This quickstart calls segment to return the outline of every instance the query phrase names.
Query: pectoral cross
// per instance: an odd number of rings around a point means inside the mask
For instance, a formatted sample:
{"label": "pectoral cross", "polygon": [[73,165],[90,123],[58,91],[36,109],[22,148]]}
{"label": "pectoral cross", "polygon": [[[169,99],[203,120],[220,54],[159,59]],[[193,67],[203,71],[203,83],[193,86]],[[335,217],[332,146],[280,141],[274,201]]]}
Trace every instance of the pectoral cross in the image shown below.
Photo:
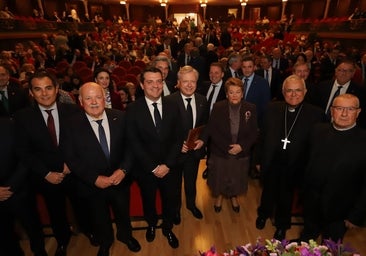
{"label": "pectoral cross", "polygon": [[281,140],[282,143],[283,141],[283,149],[286,149],[287,145],[288,144],[292,143],[287,139],[287,136],[286,138]]}

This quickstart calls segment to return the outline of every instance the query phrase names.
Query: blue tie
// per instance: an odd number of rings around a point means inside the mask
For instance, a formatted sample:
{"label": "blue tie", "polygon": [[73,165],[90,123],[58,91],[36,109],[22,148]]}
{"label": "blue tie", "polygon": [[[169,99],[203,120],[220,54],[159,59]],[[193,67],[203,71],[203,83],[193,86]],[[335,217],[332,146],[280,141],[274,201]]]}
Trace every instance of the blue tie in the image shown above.
{"label": "blue tie", "polygon": [[97,122],[99,126],[98,128],[99,136],[99,142],[106,157],[107,158],[109,158],[109,150],[106,136],[105,131],[102,125],[103,118],[99,120],[94,121]]}

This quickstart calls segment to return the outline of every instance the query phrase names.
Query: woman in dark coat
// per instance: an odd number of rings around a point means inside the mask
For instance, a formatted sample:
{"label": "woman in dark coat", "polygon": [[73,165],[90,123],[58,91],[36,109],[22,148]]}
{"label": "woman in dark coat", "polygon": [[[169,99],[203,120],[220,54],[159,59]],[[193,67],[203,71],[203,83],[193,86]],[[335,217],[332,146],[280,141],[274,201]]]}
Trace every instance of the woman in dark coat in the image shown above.
{"label": "woman in dark coat", "polygon": [[237,200],[237,196],[246,192],[248,187],[249,157],[251,149],[257,138],[257,117],[255,105],[254,105],[243,100],[243,85],[241,80],[237,78],[229,78],[225,84],[227,99],[219,102],[214,105],[207,128],[207,134],[210,140],[209,146],[211,154],[208,163],[209,172],[207,182],[216,200],[214,206],[215,212],[221,212],[222,201],[223,197],[227,197],[231,199],[232,208],[236,213],[241,209]]}

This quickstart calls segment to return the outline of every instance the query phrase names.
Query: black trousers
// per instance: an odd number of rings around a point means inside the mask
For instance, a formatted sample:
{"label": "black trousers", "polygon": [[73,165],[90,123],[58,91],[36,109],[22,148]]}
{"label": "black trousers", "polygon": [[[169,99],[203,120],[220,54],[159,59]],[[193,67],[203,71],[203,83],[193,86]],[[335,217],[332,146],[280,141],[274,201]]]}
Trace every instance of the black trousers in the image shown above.
{"label": "black trousers", "polygon": [[0,255],[9,256],[21,255],[21,250],[18,242],[18,238],[14,232],[14,226],[16,218],[20,223],[26,232],[29,238],[31,250],[35,253],[39,253],[44,252],[44,240],[41,223],[40,223],[36,207],[35,198],[33,194],[29,193],[29,191],[15,192],[12,197],[5,201],[0,202]]}
{"label": "black trousers", "polygon": [[[295,189],[295,185],[296,181],[293,180],[292,175],[288,171],[286,167],[276,166],[271,169],[269,173],[263,173],[263,186],[260,204],[257,211],[259,216],[263,218],[268,218],[274,216],[275,224],[277,228],[285,229],[289,229],[291,226],[291,216],[292,202]],[[297,182],[301,182],[300,180]]]}
{"label": "black trousers", "polygon": [[137,181],[141,191],[142,200],[143,204],[144,216],[149,226],[156,226],[158,221],[158,217],[156,207],[156,195],[158,188],[160,191],[161,198],[162,204],[162,216],[163,220],[162,227],[163,230],[171,230],[173,227],[173,220],[176,213],[177,197],[177,190],[179,185],[178,178],[179,173],[175,169],[171,169],[163,178],[158,178],[150,172],[143,173],[139,173],[137,177]]}
{"label": "black trousers", "polygon": [[114,233],[112,223],[110,208],[113,210],[114,218],[117,230],[117,234],[116,235],[117,239],[123,242],[127,241],[132,235],[132,230],[129,213],[130,191],[130,187],[122,182],[120,185],[110,187],[105,189],[101,189],[96,193],[85,198],[85,204],[87,207],[90,218],[96,239],[97,239],[101,246],[108,248],[111,246],[114,240]]}
{"label": "black trousers", "polygon": [[180,212],[182,201],[182,182],[184,177],[184,190],[186,198],[186,208],[192,208],[195,206],[196,194],[196,183],[198,170],[200,159],[197,159],[194,155],[195,151],[189,151],[183,159],[182,163],[177,167],[178,175],[178,181],[177,198],[176,203],[177,201],[177,212]]}

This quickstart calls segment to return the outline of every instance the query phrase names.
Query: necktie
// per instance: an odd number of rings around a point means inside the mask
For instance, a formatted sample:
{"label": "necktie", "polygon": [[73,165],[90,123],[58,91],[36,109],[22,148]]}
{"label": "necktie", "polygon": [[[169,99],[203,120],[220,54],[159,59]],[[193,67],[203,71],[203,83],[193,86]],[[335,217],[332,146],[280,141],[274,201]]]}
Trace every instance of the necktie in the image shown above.
{"label": "necktie", "polygon": [[276,60],[275,63],[275,68],[278,69],[279,69],[279,60]]}
{"label": "necktie", "polygon": [[340,92],[343,87],[344,86],[339,85],[336,91],[333,96],[328,108],[327,113],[326,113],[329,118],[330,116],[330,109],[332,105],[335,98],[340,95]]}
{"label": "necktie", "polygon": [[234,71],[234,76],[237,78],[239,78],[238,72],[236,71]]}
{"label": "necktie", "polygon": [[185,99],[187,102],[187,110],[186,108],[187,115],[188,127],[189,129],[193,128],[193,113],[191,103],[191,98],[187,98]]}
{"label": "necktie", "polygon": [[103,118],[99,120],[94,121],[97,122],[98,126],[99,140],[99,142],[101,146],[105,156],[108,158],[109,158],[109,150],[106,136],[105,131],[102,125]]}
{"label": "necktie", "polygon": [[211,107],[213,96],[215,92],[215,90],[217,87],[217,85],[216,84],[212,84],[212,90],[210,94],[209,93],[208,102],[211,110]]}
{"label": "necktie", "polygon": [[162,125],[162,121],[160,113],[158,108],[157,107],[157,103],[156,102],[152,103],[152,104],[154,108],[154,114],[155,124],[157,132],[158,133],[160,133]]}
{"label": "necktie", "polygon": [[268,77],[269,79],[268,74],[268,70],[265,70],[265,78],[269,83],[269,80]]}
{"label": "necktie", "polygon": [[246,78],[244,80],[244,90],[243,90],[245,93],[245,97],[243,98],[246,98],[248,91],[248,80],[250,79]]}
{"label": "necktie", "polygon": [[53,109],[48,109],[50,110],[45,110],[48,115],[47,122],[47,126],[52,139],[53,144],[57,147],[57,145],[58,145],[56,132],[54,119],[52,113]]}
{"label": "necktie", "polygon": [[0,89],[1,99],[2,103],[6,111],[9,112],[9,104],[8,100],[5,95],[5,91],[1,90]]}

